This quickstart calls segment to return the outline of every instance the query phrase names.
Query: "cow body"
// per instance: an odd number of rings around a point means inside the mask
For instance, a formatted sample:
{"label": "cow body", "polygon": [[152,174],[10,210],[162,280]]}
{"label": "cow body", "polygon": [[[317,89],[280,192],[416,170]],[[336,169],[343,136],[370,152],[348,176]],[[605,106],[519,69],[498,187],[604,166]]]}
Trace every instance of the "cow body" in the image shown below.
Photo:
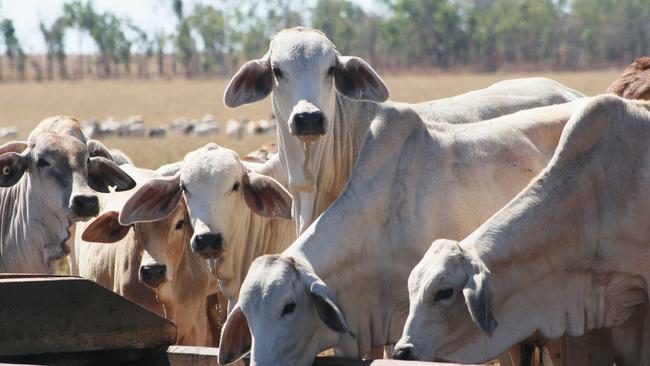
{"label": "cow body", "polygon": [[[510,345],[536,332],[548,338],[556,338],[566,334],[577,337],[595,329],[628,326],[631,320],[640,330],[644,322],[630,317],[648,302],[647,285],[650,275],[647,264],[650,257],[647,222],[650,217],[650,202],[645,194],[650,187],[650,149],[650,105],[609,96],[595,99],[573,116],[563,133],[557,150],[546,168],[518,195],[496,214],[459,243],[446,240],[436,241],[409,278],[411,309],[402,339],[395,353],[409,353],[414,360],[440,358],[462,362],[484,361],[500,353]],[[649,360],[641,360],[643,342],[639,333],[629,332],[625,341],[630,351],[617,364],[646,364]],[[429,302],[441,287],[462,294],[439,303]]]}
{"label": "cow body", "polygon": [[[577,102],[528,110],[476,124],[457,125],[424,123],[407,105],[393,105],[380,111],[371,126],[349,182],[341,196],[279,257],[262,257],[254,262],[242,286],[239,303],[228,318],[222,334],[221,349],[222,363],[234,359],[247,343],[241,335],[246,324],[254,333],[252,357],[260,365],[293,363],[308,364],[318,352],[333,346],[341,355],[361,356],[372,348],[395,343],[399,338],[408,310],[407,275],[426,250],[431,238],[443,233],[451,237],[462,237],[473,230],[518,192],[543,168],[554,151],[562,129],[574,111],[586,101]],[[294,305],[289,307],[291,319],[280,322],[273,314],[282,312],[287,300],[295,298]],[[310,298],[296,292],[304,286]],[[286,342],[287,337],[300,340]]]}

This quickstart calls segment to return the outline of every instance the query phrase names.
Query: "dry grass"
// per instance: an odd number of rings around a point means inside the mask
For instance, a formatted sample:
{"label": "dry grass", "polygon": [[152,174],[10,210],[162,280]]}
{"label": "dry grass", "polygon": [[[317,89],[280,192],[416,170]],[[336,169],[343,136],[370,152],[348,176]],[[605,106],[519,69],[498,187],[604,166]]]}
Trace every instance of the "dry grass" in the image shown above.
{"label": "dry grass", "polygon": [[[100,81],[25,83],[0,83],[0,126],[15,125],[20,127],[20,138],[24,138],[39,121],[50,115],[66,114],[85,119],[93,117],[101,120],[109,116],[119,119],[135,114],[143,114],[149,127],[165,124],[178,117],[199,118],[207,113],[213,114],[221,121],[237,116],[245,116],[253,119],[268,118],[272,111],[269,99],[233,110],[225,107],[222,102],[223,93],[228,80],[191,81],[185,80],[157,81],[137,80],[110,80]],[[591,72],[476,74],[388,75],[385,79],[391,91],[391,99],[397,101],[416,102],[445,97],[488,86],[497,81],[516,77],[547,76],[589,95],[602,93],[621,71],[619,70]],[[139,139],[106,139],[107,146],[123,149],[139,166],[154,167],[181,159],[186,153],[211,141],[231,148],[242,154],[276,138],[271,135],[250,137],[240,141],[227,140],[223,135],[208,137],[192,137],[169,134],[166,139],[159,140]]]}

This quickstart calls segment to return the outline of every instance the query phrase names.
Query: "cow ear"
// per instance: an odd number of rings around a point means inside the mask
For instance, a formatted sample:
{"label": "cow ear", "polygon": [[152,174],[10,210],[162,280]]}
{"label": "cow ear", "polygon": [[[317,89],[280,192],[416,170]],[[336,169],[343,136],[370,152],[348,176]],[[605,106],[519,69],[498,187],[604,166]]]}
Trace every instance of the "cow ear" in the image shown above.
{"label": "cow ear", "polygon": [[113,161],[114,159],[112,155],[108,149],[100,141],[93,139],[89,139],[87,142],[87,147],[90,157],[102,157],[107,159]]}
{"label": "cow ear", "polygon": [[150,180],[137,189],[126,202],[120,213],[119,220],[121,224],[128,225],[139,222],[149,222],[161,220],[173,212],[179,203],[182,193],[180,186],[180,175],[176,173],[173,177],[169,177]]}
{"label": "cow ear", "polygon": [[310,287],[310,294],[317,313],[325,325],[332,330],[339,333],[348,333],[353,336],[355,336],[351,329],[344,314],[337,303],[333,294],[325,284],[320,279],[319,281],[313,282]]}
{"label": "cow ear", "polygon": [[270,57],[268,53],[260,59],[246,62],[231,80],[226,88],[224,96],[224,102],[227,107],[234,108],[244,104],[252,103],[263,99],[271,93],[274,83],[270,62]]}
{"label": "cow ear", "polygon": [[345,316],[337,302],[334,294],[318,276],[311,267],[295,258],[292,258],[293,263],[296,270],[299,275],[302,282],[308,290],[317,313],[319,317],[327,327],[336,332],[341,333],[348,333],[354,337],[355,336],[350,327]]}
{"label": "cow ear", "polygon": [[237,361],[247,354],[251,350],[252,339],[247,320],[238,304],[237,304],[230,313],[221,331],[218,360],[219,364],[224,365]]}
{"label": "cow ear", "polygon": [[1,155],[0,156],[0,187],[9,187],[15,185],[21,178],[29,165],[29,149],[21,154],[14,152],[7,152]]}
{"label": "cow ear", "polygon": [[27,142],[25,141],[13,141],[3,144],[0,148],[0,155],[10,152],[18,153],[22,153],[28,146]]}
{"label": "cow ear", "polygon": [[361,58],[348,56],[339,56],[334,71],[334,79],[336,88],[339,93],[351,99],[379,102],[385,102],[389,97],[389,92],[387,87],[383,81],[373,69]]}
{"label": "cow ear", "polygon": [[490,277],[490,273],[483,263],[479,263],[464,256],[463,263],[463,267],[469,277],[463,290],[463,294],[471,317],[475,324],[489,336],[491,337],[498,324],[495,318],[494,296]]}
{"label": "cow ear", "polygon": [[91,221],[87,227],[84,230],[81,237],[85,242],[110,243],[114,243],[120,240],[126,236],[130,229],[130,226],[121,225],[118,220],[118,213],[114,211],[107,211]]}
{"label": "cow ear", "polygon": [[103,157],[91,157],[88,166],[88,184],[94,191],[105,193],[109,193],[109,187],[114,186],[116,191],[123,191],[132,189],[136,186],[136,182],[125,172],[110,160]]}
{"label": "cow ear", "polygon": [[284,219],[291,220],[292,197],[289,193],[281,184],[271,177],[257,173],[249,172],[244,175],[242,180],[243,190],[245,201],[249,208],[255,213],[261,216],[271,218],[279,217]]}

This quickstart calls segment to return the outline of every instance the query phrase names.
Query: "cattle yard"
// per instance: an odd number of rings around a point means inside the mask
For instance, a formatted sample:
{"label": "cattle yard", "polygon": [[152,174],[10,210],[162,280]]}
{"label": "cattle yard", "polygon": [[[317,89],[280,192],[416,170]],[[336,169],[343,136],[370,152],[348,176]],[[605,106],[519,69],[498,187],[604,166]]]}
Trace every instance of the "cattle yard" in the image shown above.
{"label": "cattle yard", "polygon": [[[102,140],[110,147],[121,149],[129,155],[137,166],[152,168],[182,159],[185,154],[209,142],[214,142],[234,150],[241,155],[256,149],[266,143],[275,141],[275,135],[247,135],[240,140],[228,139],[224,132],[226,121],[231,118],[268,119],[272,112],[270,99],[232,109],[223,105],[223,91],[228,83],[227,79],[191,81],[180,80],[115,80],[68,82],[20,83],[0,83],[0,108],[3,112],[0,121],[0,127],[18,126],[18,138],[25,138],[35,125],[47,116],[66,114],[76,116],[83,121],[92,118],[102,121],[110,117],[123,120],[132,115],[143,115],[147,129],[169,124],[177,118],[199,119],[206,114],[212,114],[221,126],[221,133],[205,136],[184,135],[179,133],[168,133],[167,137],[162,139],[110,137]],[[621,71],[611,70],[580,72],[513,73],[479,74],[411,74],[389,75],[384,77],[391,93],[391,100],[411,103],[446,97],[485,87],[497,81],[521,77],[542,76],[548,77],[591,96],[604,91]],[[0,138],[0,144],[11,140]]]}

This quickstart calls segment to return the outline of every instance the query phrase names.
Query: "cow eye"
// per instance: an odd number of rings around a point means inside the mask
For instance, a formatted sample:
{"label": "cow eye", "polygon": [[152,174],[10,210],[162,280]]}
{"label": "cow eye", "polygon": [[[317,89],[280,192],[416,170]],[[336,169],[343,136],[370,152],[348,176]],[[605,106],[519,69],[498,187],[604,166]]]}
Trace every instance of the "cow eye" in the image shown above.
{"label": "cow eye", "polygon": [[175,226],[175,230],[181,230],[185,223],[186,222],[182,219],[178,221]]}
{"label": "cow eye", "polygon": [[187,189],[185,185],[184,184],[180,184],[180,188],[183,193],[187,193]]}
{"label": "cow eye", "polygon": [[234,183],[232,190],[234,191],[238,191],[240,186],[240,182],[238,181]]}
{"label": "cow eye", "polygon": [[335,66],[333,66],[328,69],[328,76],[334,76],[334,75],[336,71],[336,70]]}
{"label": "cow eye", "polygon": [[283,77],[283,73],[282,72],[279,68],[273,67],[272,70],[273,73],[276,78],[279,79]]}
{"label": "cow eye", "polygon": [[451,288],[444,288],[437,291],[434,297],[434,303],[437,302],[451,298],[453,294],[453,289]]}
{"label": "cow eye", "polygon": [[292,302],[285,305],[282,311],[281,316],[284,316],[293,313],[295,309],[296,305],[296,303],[294,302]]}
{"label": "cow eye", "polygon": [[40,167],[46,167],[51,165],[48,161],[43,158],[39,158],[37,161],[37,166]]}

